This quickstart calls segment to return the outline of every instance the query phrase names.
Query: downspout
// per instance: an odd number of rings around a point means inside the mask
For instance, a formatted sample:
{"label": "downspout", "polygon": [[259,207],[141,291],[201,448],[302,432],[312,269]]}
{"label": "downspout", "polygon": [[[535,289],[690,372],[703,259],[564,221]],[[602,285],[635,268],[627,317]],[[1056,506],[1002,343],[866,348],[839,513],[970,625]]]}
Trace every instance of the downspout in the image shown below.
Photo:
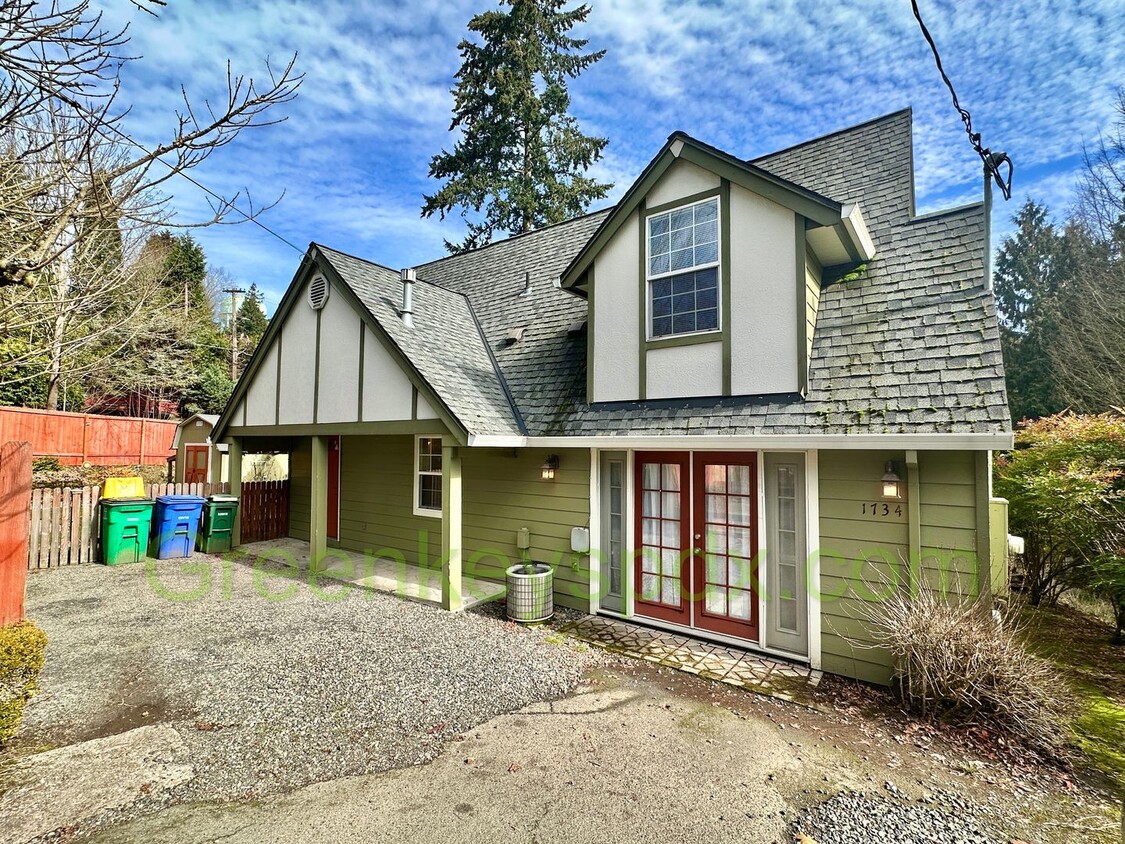
{"label": "downspout", "polygon": [[922,584],[921,527],[920,510],[920,482],[918,466],[918,455],[916,450],[908,450],[904,453],[907,472],[908,558],[910,592],[913,597],[919,594]]}

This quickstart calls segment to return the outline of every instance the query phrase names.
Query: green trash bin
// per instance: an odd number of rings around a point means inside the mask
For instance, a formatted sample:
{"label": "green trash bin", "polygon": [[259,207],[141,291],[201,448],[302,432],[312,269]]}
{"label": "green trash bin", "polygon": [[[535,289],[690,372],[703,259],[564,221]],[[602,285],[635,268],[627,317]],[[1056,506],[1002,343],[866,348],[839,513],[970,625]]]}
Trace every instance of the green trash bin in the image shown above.
{"label": "green trash bin", "polygon": [[115,565],[138,562],[145,557],[149,539],[154,501],[150,499],[137,498],[101,499],[101,534],[102,562],[106,565]]}
{"label": "green trash bin", "polygon": [[233,531],[236,521],[239,501],[237,497],[225,495],[213,495],[208,498],[204,505],[202,543],[201,549],[204,553],[215,554],[230,551],[232,547]]}

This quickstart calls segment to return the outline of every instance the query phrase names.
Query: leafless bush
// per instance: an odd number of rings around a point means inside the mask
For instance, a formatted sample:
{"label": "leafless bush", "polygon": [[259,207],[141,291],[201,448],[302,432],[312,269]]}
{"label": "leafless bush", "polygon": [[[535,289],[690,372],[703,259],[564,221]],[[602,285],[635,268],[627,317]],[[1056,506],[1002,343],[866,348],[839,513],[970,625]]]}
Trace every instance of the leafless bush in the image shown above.
{"label": "leafless bush", "polygon": [[912,711],[924,717],[940,718],[952,723],[990,726],[1021,738],[1033,746],[1053,751],[1064,746],[1071,699],[1066,683],[1049,662],[1029,652],[1020,640],[1016,623],[1009,617],[992,611],[985,601],[956,601],[925,588],[915,596],[900,591],[870,607],[868,619],[877,641],[894,655],[901,698]]}

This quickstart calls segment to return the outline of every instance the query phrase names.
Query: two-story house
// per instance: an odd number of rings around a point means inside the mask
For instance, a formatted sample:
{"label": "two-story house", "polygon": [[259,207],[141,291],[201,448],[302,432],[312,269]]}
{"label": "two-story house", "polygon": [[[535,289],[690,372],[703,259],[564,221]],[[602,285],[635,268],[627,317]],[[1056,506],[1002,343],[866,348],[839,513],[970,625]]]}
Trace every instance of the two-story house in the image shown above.
{"label": "two-story house", "polygon": [[466,578],[502,582],[506,567],[527,558],[554,564],[556,602],[809,662],[812,667],[883,682],[891,675],[888,656],[870,643],[864,607],[892,589],[939,588],[955,599],[1006,588],[1006,510],[990,493],[991,451],[1012,447],[994,302],[987,276],[988,226],[985,203],[920,216],[915,214],[911,114],[908,109],[748,162],[676,132],[615,207],[398,272],[317,244],[311,245],[213,435],[229,443],[232,479],[242,452],[285,451],[291,455],[291,535],[309,542],[315,560],[337,547],[443,569],[443,605],[457,610]]}

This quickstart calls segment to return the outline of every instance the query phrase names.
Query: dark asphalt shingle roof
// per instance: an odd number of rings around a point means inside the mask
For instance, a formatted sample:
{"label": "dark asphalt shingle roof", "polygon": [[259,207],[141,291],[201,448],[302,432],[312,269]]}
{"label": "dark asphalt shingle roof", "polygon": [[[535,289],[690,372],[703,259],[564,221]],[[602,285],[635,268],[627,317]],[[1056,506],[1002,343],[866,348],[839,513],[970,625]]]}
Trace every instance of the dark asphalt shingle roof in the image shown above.
{"label": "dark asphalt shingle roof", "polygon": [[[894,433],[989,433],[1010,431],[994,298],[984,284],[985,219],[981,204],[914,218],[911,114],[905,110],[759,159],[753,164],[841,202],[859,202],[878,253],[858,280],[834,281],[826,275],[813,342],[807,395],[722,398],[590,406],[586,404],[586,336],[568,334],[568,328],[586,318],[586,301],[556,287],[559,277],[608,214],[605,210],[418,267],[418,277],[448,291],[444,296],[424,284],[436,318],[445,322],[426,332],[433,344],[411,349],[423,364],[419,368],[474,433],[514,432],[518,427],[498,376],[488,376],[485,348],[471,341],[471,316],[475,312],[529,435],[706,435]],[[365,272],[378,277],[378,290],[360,296],[366,303],[397,295],[396,274]],[[509,345],[503,340],[514,328],[526,328],[522,341]],[[350,258],[349,276],[361,276],[358,259]],[[471,386],[464,399],[453,394]],[[427,308],[419,300],[417,317]]]}
{"label": "dark asphalt shingle roof", "polygon": [[449,411],[470,433],[489,435],[520,435],[522,431],[517,414],[506,396],[504,383],[489,353],[468,301],[462,294],[421,281],[414,285],[414,325],[408,328],[400,318],[402,284],[397,272],[318,244],[317,249],[347,283],[392,341],[436,392]]}

